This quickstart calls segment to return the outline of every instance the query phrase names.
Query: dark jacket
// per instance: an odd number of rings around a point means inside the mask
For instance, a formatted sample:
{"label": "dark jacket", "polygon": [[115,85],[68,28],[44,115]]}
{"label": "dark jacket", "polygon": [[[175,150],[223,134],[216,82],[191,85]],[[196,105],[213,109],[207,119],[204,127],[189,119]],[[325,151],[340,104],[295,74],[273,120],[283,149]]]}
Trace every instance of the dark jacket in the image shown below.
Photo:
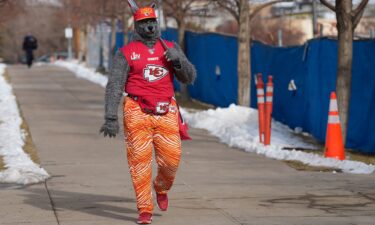
{"label": "dark jacket", "polygon": [[37,39],[33,36],[29,35],[24,38],[23,46],[23,50],[28,51],[32,50],[36,50],[38,46]]}

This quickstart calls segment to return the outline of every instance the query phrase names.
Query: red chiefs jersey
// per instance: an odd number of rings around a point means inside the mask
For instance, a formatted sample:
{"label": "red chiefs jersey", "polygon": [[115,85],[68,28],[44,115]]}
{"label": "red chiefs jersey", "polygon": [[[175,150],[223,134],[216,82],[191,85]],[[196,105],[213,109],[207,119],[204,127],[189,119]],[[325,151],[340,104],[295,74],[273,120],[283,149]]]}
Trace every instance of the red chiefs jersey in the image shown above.
{"label": "red chiefs jersey", "polygon": [[[121,49],[130,67],[129,73],[125,87],[125,92],[132,95],[137,96],[171,97],[174,95],[173,80],[174,69],[171,63],[167,61],[164,55],[165,50],[159,40],[155,45],[154,48],[150,49],[140,41],[132,42],[122,48]],[[173,47],[173,43],[171,42],[165,41],[168,47]]]}

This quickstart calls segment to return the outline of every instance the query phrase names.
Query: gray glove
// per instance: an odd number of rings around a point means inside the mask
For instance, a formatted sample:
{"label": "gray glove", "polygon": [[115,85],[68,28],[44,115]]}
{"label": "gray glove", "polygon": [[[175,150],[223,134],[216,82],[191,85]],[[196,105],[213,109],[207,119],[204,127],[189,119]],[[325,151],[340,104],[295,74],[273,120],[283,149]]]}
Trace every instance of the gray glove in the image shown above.
{"label": "gray glove", "polygon": [[119,130],[119,126],[118,121],[117,119],[109,119],[107,118],[102,126],[100,130],[100,133],[103,133],[105,138],[107,135],[111,138],[114,137],[118,134]]}
{"label": "gray glove", "polygon": [[180,69],[181,67],[180,54],[176,48],[170,48],[166,50],[164,54],[167,60],[167,61],[171,61],[173,65],[174,68]]}

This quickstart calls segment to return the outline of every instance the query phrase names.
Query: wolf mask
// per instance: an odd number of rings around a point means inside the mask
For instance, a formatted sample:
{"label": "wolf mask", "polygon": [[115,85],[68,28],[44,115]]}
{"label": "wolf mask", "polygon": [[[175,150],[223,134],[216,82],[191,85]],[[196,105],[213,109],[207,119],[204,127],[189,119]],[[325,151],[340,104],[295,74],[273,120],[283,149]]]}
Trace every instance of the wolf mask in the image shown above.
{"label": "wolf mask", "polygon": [[128,3],[131,8],[134,17],[135,31],[143,39],[152,41],[158,39],[160,36],[160,28],[159,30],[155,9],[156,6],[154,2],[150,6],[146,7],[139,8],[137,4],[132,0],[128,0]]}

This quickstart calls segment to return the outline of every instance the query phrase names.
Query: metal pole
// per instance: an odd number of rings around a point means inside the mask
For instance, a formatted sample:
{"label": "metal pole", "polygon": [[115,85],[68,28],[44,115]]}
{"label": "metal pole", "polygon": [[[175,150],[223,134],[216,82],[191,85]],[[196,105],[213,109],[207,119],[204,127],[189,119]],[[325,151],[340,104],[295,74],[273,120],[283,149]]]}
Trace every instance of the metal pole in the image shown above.
{"label": "metal pole", "polygon": [[[69,34],[69,37],[67,37],[68,41],[68,60],[72,60],[72,38]],[[71,25],[72,21],[71,18],[71,7],[70,0],[68,0],[68,27],[69,31],[72,31],[72,27]]]}
{"label": "metal pole", "polygon": [[68,38],[68,59],[71,60],[72,60],[73,56],[72,58],[72,38]]}
{"label": "metal pole", "polygon": [[283,33],[282,29],[278,29],[278,46],[281,47],[283,46]]}

